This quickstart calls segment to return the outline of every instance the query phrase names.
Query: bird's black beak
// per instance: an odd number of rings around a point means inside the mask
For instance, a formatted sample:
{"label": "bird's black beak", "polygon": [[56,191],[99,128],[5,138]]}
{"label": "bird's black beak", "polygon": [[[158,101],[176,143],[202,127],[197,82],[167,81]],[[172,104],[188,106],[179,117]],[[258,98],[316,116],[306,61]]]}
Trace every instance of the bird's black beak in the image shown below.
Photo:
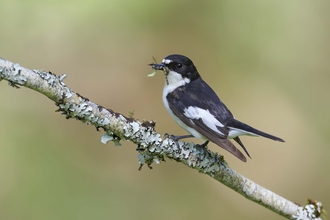
{"label": "bird's black beak", "polygon": [[161,63],[160,64],[152,63],[153,64],[149,64],[152,68],[152,69],[156,70],[160,70],[164,72],[164,73],[166,77],[169,73],[169,69],[165,64]]}
{"label": "bird's black beak", "polygon": [[163,69],[167,67],[162,63],[158,64],[154,63],[148,65],[152,67],[152,69],[159,70],[165,70]]}

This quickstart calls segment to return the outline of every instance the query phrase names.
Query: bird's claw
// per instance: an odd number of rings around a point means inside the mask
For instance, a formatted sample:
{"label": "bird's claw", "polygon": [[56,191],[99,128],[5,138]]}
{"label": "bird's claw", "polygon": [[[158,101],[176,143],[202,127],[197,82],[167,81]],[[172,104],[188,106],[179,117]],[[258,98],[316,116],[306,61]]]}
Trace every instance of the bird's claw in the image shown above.
{"label": "bird's claw", "polygon": [[180,136],[176,136],[171,134],[165,133],[164,137],[165,135],[165,137],[173,140],[178,148],[181,146],[179,144],[178,141],[180,138]]}
{"label": "bird's claw", "polygon": [[206,141],[202,144],[196,144],[196,146],[206,148],[209,142],[208,140]]}

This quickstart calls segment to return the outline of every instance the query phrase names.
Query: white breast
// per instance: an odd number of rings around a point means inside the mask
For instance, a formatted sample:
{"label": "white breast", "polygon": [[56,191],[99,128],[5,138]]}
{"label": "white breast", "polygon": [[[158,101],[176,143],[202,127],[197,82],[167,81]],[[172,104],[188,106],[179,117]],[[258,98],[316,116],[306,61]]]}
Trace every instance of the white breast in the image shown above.
{"label": "white breast", "polygon": [[190,80],[186,78],[184,78],[179,74],[173,71],[170,71],[167,77],[167,81],[165,78],[165,83],[162,97],[165,108],[177,124],[178,124],[184,129],[194,136],[195,137],[203,140],[207,139],[202,135],[192,128],[183,123],[172,111],[169,106],[168,102],[166,98],[167,95],[172,92],[177,88],[186,84],[190,82]]}

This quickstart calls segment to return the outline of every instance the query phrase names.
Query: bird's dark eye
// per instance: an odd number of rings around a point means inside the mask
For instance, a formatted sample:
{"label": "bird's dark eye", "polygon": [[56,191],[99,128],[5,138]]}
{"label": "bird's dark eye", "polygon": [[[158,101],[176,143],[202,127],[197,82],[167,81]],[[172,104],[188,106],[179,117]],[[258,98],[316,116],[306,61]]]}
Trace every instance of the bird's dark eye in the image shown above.
{"label": "bird's dark eye", "polygon": [[183,67],[182,63],[178,63],[177,62],[176,67],[180,69],[181,68]]}

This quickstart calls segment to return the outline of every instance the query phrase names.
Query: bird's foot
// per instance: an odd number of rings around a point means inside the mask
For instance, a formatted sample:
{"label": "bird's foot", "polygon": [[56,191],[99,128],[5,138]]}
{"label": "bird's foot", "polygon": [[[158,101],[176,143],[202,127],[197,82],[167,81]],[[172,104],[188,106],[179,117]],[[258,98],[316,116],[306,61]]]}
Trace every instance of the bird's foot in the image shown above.
{"label": "bird's foot", "polygon": [[176,143],[177,147],[181,147],[180,146],[178,142],[180,139],[189,138],[193,137],[194,136],[190,135],[177,136],[170,134],[166,133],[165,136],[166,137],[171,139]]}
{"label": "bird's foot", "polygon": [[205,148],[208,144],[210,142],[208,140],[206,141],[202,144],[196,144],[196,146]]}
{"label": "bird's foot", "polygon": [[171,134],[165,133],[165,135],[164,136],[173,140],[178,148],[181,146],[179,144],[178,141],[180,138],[179,137],[181,136],[176,136]]}
{"label": "bird's foot", "polygon": [[188,138],[190,138],[194,136],[192,135],[188,135],[176,136],[171,134],[165,133],[165,137],[167,137],[177,141],[181,139]]}

